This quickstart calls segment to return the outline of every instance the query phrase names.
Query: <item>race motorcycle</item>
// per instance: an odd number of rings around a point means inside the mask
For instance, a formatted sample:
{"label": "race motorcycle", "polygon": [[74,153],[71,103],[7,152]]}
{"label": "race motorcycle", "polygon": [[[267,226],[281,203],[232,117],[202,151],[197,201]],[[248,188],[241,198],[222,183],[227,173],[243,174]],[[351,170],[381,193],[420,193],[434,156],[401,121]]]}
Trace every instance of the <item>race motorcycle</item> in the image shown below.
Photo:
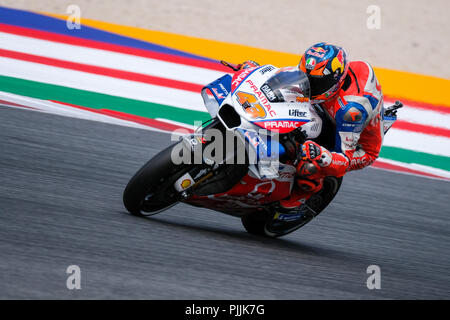
{"label": "race motorcycle", "polygon": [[[232,75],[226,74],[203,88],[201,94],[211,118],[191,134],[183,135],[179,141],[159,153],[146,163],[131,179],[125,189],[123,196],[124,205],[129,212],[138,216],[150,216],[163,211],[180,202],[194,206],[207,208],[241,218],[243,226],[249,233],[270,237],[284,236],[300,228],[322,212],[334,198],[342,183],[342,178],[329,176],[324,179],[323,188],[313,195],[298,208],[287,212],[280,210],[279,201],[289,196],[295,181],[296,169],[302,144],[307,140],[313,140],[330,150],[334,147],[334,125],[319,105],[309,103],[310,86],[307,76],[296,67],[278,68],[272,65],[267,65],[238,70],[236,65],[221,62],[237,71]],[[398,100],[393,106],[385,108],[380,104],[380,113],[386,133],[395,121],[397,109],[403,106]]]}

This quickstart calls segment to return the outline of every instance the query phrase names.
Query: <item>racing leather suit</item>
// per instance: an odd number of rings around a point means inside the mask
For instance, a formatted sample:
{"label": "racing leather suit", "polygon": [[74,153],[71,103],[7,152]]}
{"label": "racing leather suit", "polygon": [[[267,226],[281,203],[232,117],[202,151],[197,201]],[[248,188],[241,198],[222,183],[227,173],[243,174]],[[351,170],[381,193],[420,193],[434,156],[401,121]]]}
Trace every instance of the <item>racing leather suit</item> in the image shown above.
{"label": "racing leather suit", "polygon": [[384,135],[381,115],[383,102],[383,97],[380,86],[372,68],[368,63],[361,61],[354,61],[349,63],[349,74],[350,80],[346,80],[342,88],[338,93],[337,97],[331,101],[327,101],[321,104],[336,125],[335,146],[333,151],[331,164],[322,168],[321,173],[322,176],[334,176],[339,177],[343,176],[346,172],[363,168],[373,163],[379,155]]}
{"label": "racing leather suit", "polygon": [[298,167],[298,172],[301,176],[297,181],[298,188],[294,187],[290,197],[279,202],[284,209],[292,209],[299,206],[313,194],[321,189],[324,176],[331,176],[340,177],[350,171],[363,168],[373,163],[379,155],[384,135],[381,115],[383,102],[383,97],[380,86],[372,68],[368,63],[361,61],[352,61],[349,65],[348,77],[334,99],[321,103],[320,106],[324,109],[326,114],[335,125],[335,145],[333,150],[328,150],[311,141],[304,142],[303,156],[307,155],[304,160],[311,157],[308,150],[314,150],[313,157],[317,156],[318,161],[308,161],[315,163],[317,169],[312,172],[303,169],[306,161],[301,161]]}

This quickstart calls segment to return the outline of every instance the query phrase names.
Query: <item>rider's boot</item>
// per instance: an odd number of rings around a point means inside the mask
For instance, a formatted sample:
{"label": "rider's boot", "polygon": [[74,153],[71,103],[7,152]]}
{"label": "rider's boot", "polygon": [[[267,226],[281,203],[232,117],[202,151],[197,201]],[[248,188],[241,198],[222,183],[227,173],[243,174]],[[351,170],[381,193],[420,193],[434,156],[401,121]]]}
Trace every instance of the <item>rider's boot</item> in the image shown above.
{"label": "rider's boot", "polygon": [[314,194],[318,192],[322,189],[323,185],[323,177],[317,180],[297,179],[297,186],[294,185],[291,195],[287,198],[279,201],[280,209],[284,211],[288,212],[295,209],[299,207],[303,204]]}

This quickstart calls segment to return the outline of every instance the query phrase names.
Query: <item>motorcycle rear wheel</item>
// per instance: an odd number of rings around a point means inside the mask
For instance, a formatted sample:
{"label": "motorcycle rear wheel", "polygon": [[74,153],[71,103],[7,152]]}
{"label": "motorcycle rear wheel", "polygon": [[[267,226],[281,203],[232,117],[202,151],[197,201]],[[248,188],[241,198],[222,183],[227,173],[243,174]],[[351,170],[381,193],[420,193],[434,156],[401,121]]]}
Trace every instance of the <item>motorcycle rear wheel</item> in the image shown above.
{"label": "motorcycle rear wheel", "polygon": [[342,183],[342,178],[330,177],[324,178],[324,186],[318,193],[313,195],[306,203],[314,212],[310,211],[303,215],[299,219],[285,223],[274,220],[275,211],[269,215],[263,215],[260,213],[251,214],[241,217],[242,223],[247,232],[255,235],[273,238],[284,236],[297,230],[309,222],[324,210],[334,198],[338,191]]}

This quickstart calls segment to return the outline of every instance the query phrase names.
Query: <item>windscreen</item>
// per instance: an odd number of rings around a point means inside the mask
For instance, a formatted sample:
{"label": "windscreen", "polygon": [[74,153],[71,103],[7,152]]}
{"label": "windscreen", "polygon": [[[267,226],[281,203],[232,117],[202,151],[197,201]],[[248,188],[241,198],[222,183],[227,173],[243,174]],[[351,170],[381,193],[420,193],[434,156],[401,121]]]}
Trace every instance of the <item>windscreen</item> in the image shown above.
{"label": "windscreen", "polygon": [[288,90],[293,91],[302,95],[306,98],[310,99],[310,84],[307,75],[297,68],[295,67],[288,67],[279,69],[275,75],[268,79],[266,83],[274,93],[277,90],[284,89]]}

